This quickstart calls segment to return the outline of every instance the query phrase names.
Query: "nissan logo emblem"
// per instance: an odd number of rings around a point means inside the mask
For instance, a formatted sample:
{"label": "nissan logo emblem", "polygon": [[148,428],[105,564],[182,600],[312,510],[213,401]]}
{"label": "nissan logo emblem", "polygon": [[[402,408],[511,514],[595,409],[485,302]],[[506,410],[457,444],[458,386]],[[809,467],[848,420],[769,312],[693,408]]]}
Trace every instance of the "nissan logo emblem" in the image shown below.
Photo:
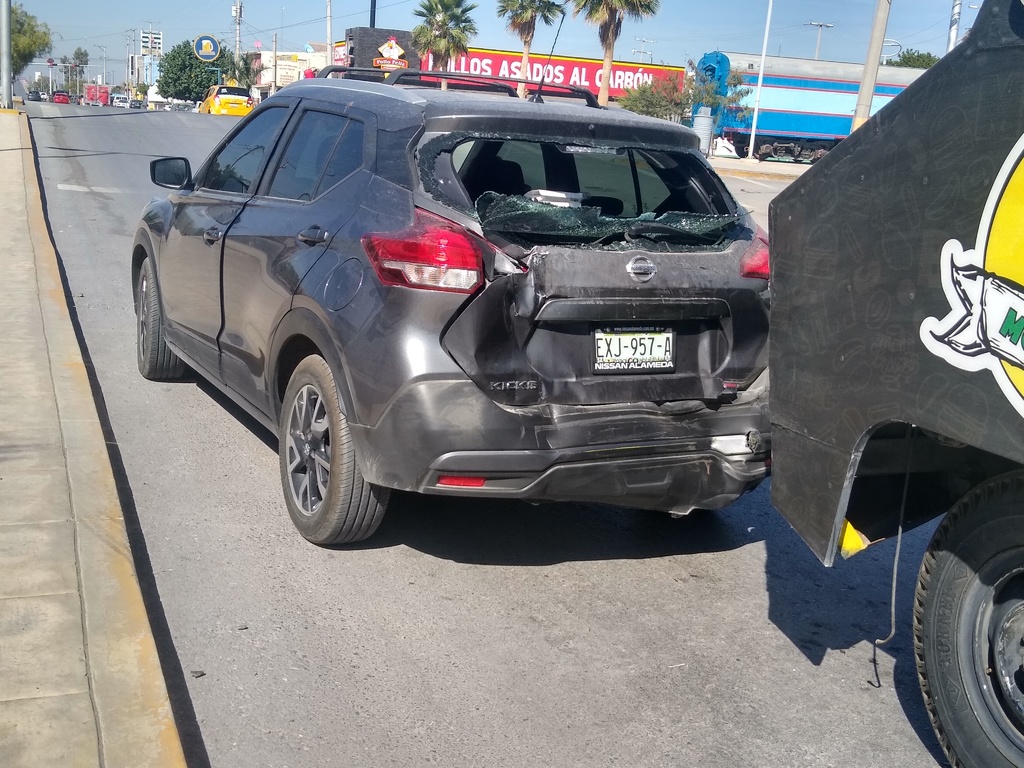
{"label": "nissan logo emblem", "polygon": [[642,283],[651,280],[657,272],[657,267],[647,256],[636,256],[630,260],[626,266],[626,271],[635,282]]}

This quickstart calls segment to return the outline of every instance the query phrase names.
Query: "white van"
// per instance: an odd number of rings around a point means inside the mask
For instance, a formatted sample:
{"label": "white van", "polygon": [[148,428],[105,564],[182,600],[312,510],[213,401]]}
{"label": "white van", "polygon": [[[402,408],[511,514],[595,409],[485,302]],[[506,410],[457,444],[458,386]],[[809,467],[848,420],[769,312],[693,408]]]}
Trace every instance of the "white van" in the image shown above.
{"label": "white van", "polygon": [[126,94],[120,93],[111,94],[110,106],[120,108],[128,109],[130,100]]}

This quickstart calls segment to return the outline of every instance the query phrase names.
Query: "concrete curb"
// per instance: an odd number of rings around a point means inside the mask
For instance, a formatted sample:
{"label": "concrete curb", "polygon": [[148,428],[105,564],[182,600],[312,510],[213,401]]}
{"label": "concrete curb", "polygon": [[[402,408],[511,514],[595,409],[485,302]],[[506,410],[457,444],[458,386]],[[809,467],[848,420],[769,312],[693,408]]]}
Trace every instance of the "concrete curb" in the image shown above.
{"label": "concrete curb", "polygon": [[811,168],[810,164],[782,163],[769,161],[761,162],[756,162],[745,160],[711,157],[708,161],[719,174],[734,177],[787,182],[793,182]]}
{"label": "concrete curb", "polygon": [[47,231],[35,161],[35,150],[25,113],[21,113],[20,126],[23,151],[24,175],[30,236],[35,258],[36,280],[66,462],[72,520],[74,525],[88,683],[96,723],[100,765],[106,768],[144,766],[184,768],[186,764],[167,693],[163,673],[136,575],[115,483],[89,379],[65,297],[57,256]]}

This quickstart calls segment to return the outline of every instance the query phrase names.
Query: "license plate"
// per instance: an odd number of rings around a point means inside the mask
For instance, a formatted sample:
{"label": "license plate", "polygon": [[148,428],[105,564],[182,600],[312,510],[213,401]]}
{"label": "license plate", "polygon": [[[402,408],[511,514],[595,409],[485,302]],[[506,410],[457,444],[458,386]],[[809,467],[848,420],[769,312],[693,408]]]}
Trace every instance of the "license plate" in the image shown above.
{"label": "license plate", "polygon": [[630,328],[632,329],[594,330],[595,361],[594,366],[594,373],[658,373],[673,372],[675,368],[674,356],[675,344],[674,330],[661,328]]}

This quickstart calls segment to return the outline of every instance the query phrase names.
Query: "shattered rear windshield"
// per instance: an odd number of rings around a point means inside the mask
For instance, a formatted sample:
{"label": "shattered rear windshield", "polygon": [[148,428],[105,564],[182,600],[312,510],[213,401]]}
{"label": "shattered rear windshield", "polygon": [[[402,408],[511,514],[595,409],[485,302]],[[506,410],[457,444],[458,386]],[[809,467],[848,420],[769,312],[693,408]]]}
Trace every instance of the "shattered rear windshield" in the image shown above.
{"label": "shattered rear windshield", "polygon": [[735,214],[705,214],[669,211],[659,215],[649,212],[633,217],[615,217],[603,215],[600,207],[587,205],[585,201],[579,206],[563,206],[532,200],[524,196],[511,196],[485,192],[476,200],[476,210],[485,232],[499,232],[514,242],[527,247],[537,244],[579,244],[631,248],[642,247],[648,250],[657,250],[661,245],[666,250],[676,250],[671,246],[685,246],[710,248],[724,244],[729,230],[740,218]]}
{"label": "shattered rear windshield", "polygon": [[420,154],[425,189],[432,194],[477,216],[485,233],[496,233],[520,245],[557,244],[612,248],[680,249],[724,247],[740,215],[718,178],[693,153],[653,148],[572,144],[507,137],[449,136],[429,141]]}

